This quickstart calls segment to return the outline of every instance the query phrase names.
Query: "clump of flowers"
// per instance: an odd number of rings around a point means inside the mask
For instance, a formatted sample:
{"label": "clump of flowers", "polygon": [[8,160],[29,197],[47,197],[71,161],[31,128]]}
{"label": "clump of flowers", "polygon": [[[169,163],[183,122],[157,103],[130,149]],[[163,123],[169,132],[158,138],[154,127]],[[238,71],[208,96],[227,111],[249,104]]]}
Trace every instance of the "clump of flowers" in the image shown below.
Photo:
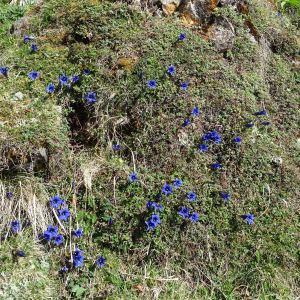
{"label": "clump of flowers", "polygon": [[11,229],[13,232],[14,233],[18,233],[21,229],[21,224],[19,220],[15,220],[11,222]]}
{"label": "clump of flowers", "polygon": [[155,229],[161,222],[160,218],[158,214],[152,214],[150,218],[145,222],[147,227],[147,231],[151,231]]}
{"label": "clump of flowers", "polygon": [[205,142],[212,142],[216,144],[220,144],[222,140],[222,139],[221,135],[216,131],[214,130],[209,132],[208,132],[203,135],[202,137],[202,141]]}
{"label": "clump of flowers", "polygon": [[189,217],[190,211],[190,209],[186,207],[180,207],[179,211],[178,212],[178,213],[181,217],[185,219]]}

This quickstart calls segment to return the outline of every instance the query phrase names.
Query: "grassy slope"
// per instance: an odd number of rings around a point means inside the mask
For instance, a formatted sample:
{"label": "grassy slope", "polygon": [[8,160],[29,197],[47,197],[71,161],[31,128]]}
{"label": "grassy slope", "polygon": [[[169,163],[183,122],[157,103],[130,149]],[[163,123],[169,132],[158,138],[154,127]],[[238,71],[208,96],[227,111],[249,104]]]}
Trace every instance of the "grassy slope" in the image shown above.
{"label": "grassy slope", "polygon": [[[27,46],[22,44],[22,38],[8,35],[10,13],[4,18],[7,25],[1,32],[1,63],[11,68],[9,79],[1,78],[1,126],[2,154],[9,170],[2,173],[3,186],[14,190],[16,199],[21,198],[18,181],[24,181],[25,190],[35,190],[40,183],[48,196],[59,193],[71,202],[77,200],[77,221],[87,232],[86,238],[78,244],[86,251],[89,262],[83,271],[70,273],[67,280],[57,275],[65,249],[57,249],[45,255],[50,267],[51,281],[41,263],[32,273],[32,277],[42,272],[41,281],[42,291],[55,298],[55,294],[92,297],[131,298],[158,294],[162,299],[205,298],[294,298],[299,284],[297,237],[299,230],[299,188],[296,170],[299,147],[296,140],[298,115],[297,108],[297,79],[291,63],[295,54],[295,30],[286,17],[278,18],[273,11],[253,0],[249,8],[249,16],[239,14],[230,9],[219,9],[216,13],[227,17],[234,24],[237,35],[234,47],[226,56],[217,52],[196,30],[184,28],[175,18],[158,19],[130,10],[125,5],[87,1],[59,1],[50,0],[40,8],[32,8],[27,14],[31,16],[30,25],[26,32],[36,35],[40,51],[31,55]],[[182,191],[162,200],[165,207],[162,217],[162,224],[154,236],[145,232],[146,201],[155,197],[164,183],[172,181],[176,177],[182,178],[185,184]],[[72,90],[64,89],[52,96],[47,96],[44,90],[48,82],[56,82],[59,74],[80,74],[84,68],[92,69],[92,75],[86,76]],[[7,155],[14,163],[24,167],[32,154],[41,148],[46,148],[49,159],[47,167],[28,172],[12,172]],[[197,224],[183,223],[176,212],[180,205],[187,205],[184,194],[190,190],[197,192],[199,201],[189,205],[200,213],[202,221]],[[223,143],[214,147],[205,155],[197,153],[197,146],[203,133],[217,128],[223,136]],[[245,18],[250,18],[260,35],[270,43],[270,52],[250,39],[244,24]],[[7,284],[16,267],[12,267],[13,255],[7,255],[1,267],[2,281]],[[109,266],[103,270],[92,272],[92,259],[99,251],[105,254]],[[202,113],[189,127],[182,128],[182,123],[195,105],[199,105]],[[91,90],[97,91],[98,101],[92,108],[85,105],[81,95]],[[240,219],[241,214],[252,212],[256,215],[255,226],[248,226]],[[129,185],[126,178],[135,166],[142,183]],[[34,241],[27,242],[32,248],[32,259],[42,258],[40,246]],[[33,83],[28,82],[27,73],[34,69],[41,72],[41,78]],[[222,190],[230,191],[232,198],[226,206],[217,194]],[[217,159],[225,166],[221,172],[212,172],[208,166]],[[178,68],[173,80],[165,76],[165,70],[172,63]],[[154,92],[145,88],[147,79],[157,79],[158,87]],[[18,247],[18,242],[11,239],[0,246],[1,250]],[[110,150],[112,141],[122,144],[122,151],[117,155]],[[252,114],[262,108],[268,109],[268,117],[255,118]],[[182,44],[174,43],[181,31],[187,32],[187,40]],[[17,294],[34,290],[36,286],[17,286]],[[190,81],[188,92],[181,92],[178,87],[181,81]],[[241,146],[232,144],[232,138],[238,135],[244,140]],[[21,91],[24,95],[23,101],[14,99],[14,94]],[[255,121],[254,128],[246,129],[245,125],[250,120]],[[260,120],[269,120],[273,124],[269,127],[261,125]],[[21,238],[28,239],[30,228],[22,232]],[[108,218],[113,217],[114,225],[108,226]],[[10,295],[11,291],[4,287],[4,295]],[[93,173],[92,188],[87,184]],[[70,187],[72,180],[75,184],[73,191]],[[113,194],[115,177],[117,185]],[[24,217],[29,215],[24,207]],[[282,158],[282,165],[275,162]]]}

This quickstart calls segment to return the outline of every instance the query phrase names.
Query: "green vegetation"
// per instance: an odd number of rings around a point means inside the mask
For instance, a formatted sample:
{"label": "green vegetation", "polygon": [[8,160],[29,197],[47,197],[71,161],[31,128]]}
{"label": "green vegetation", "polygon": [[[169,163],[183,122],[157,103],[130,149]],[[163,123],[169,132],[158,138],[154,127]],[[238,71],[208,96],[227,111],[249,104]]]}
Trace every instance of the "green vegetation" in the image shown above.
{"label": "green vegetation", "polygon": [[[156,17],[132,8],[125,3],[91,0],[49,0],[38,6],[18,7],[0,4],[0,65],[9,66],[9,77],[0,76],[1,197],[0,204],[0,234],[6,236],[0,243],[0,299],[140,299],[294,299],[300,293],[299,252],[299,176],[296,171],[299,160],[299,80],[296,63],[298,49],[297,30],[286,14],[281,18],[262,1],[251,1],[246,15],[230,7],[217,7],[214,16],[226,18],[235,28],[234,48],[219,54],[198,26],[185,28],[176,16]],[[58,272],[70,258],[69,245],[52,248],[38,241],[37,236],[56,220],[48,204],[50,197],[58,194],[67,201],[73,217],[73,228],[84,228],[84,237],[76,243],[86,256],[85,266],[62,275]],[[154,233],[146,231],[145,221],[150,215],[146,208],[147,201],[157,199],[165,182],[171,183],[175,178],[181,178],[185,186],[168,197],[163,195],[161,199],[164,209],[160,215],[162,222]],[[218,129],[223,141],[202,155],[197,148],[204,133]],[[176,211],[184,204],[200,214],[200,221],[194,224],[181,218]],[[69,76],[80,75],[80,82],[70,87],[58,88],[58,77],[63,74]],[[25,225],[18,235],[7,234],[10,222],[19,216]],[[33,35],[39,48],[38,53],[31,53],[30,45],[22,43],[24,34]],[[202,113],[190,126],[181,127],[195,105]],[[91,91],[97,92],[97,102],[88,106],[83,96]],[[101,253],[108,263],[103,269],[95,268],[94,259]],[[255,224],[248,226],[240,216],[247,213],[255,214]],[[196,191],[198,200],[189,204],[185,198],[188,191]],[[135,170],[139,176],[138,182],[128,184],[128,175]],[[230,192],[232,198],[226,204],[218,194],[222,191]],[[46,93],[45,88],[52,81],[58,89],[51,95]],[[40,77],[34,82],[26,75],[33,70],[40,72]],[[218,160],[223,166],[222,171],[212,171],[210,165]],[[176,76],[167,76],[166,71],[169,65],[176,65]],[[154,78],[158,85],[156,89],[147,89],[147,82]],[[263,108],[269,112],[265,117],[252,115]],[[188,92],[184,92],[179,87],[181,82],[189,82]],[[236,135],[243,138],[240,146],[231,141]],[[182,31],[188,36],[184,42],[176,41]],[[20,248],[26,253],[26,257],[16,257],[15,253]],[[112,151],[112,144],[121,144],[121,151]],[[13,200],[6,199],[5,194],[13,191]],[[82,75],[85,69],[91,70],[91,75]],[[23,24],[14,22],[24,15]],[[255,126],[248,128],[244,125],[252,122]],[[12,24],[16,34],[10,34]],[[270,121],[270,127],[262,124]]]}

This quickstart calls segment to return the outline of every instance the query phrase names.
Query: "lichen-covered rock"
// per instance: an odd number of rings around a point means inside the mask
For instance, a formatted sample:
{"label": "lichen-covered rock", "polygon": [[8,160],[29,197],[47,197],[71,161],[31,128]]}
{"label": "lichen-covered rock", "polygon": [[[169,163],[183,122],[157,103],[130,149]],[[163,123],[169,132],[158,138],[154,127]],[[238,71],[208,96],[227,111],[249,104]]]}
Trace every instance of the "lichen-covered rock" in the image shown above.
{"label": "lichen-covered rock", "polygon": [[214,44],[217,50],[222,52],[228,50],[232,48],[234,43],[235,33],[233,25],[226,19],[222,18],[217,18],[215,23],[208,29],[208,36],[210,39]]}

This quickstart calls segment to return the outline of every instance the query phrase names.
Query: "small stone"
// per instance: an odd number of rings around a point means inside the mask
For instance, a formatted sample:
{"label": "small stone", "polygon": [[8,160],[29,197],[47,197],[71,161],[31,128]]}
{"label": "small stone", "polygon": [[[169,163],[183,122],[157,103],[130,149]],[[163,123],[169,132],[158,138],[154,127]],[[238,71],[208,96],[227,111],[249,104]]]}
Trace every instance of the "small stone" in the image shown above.
{"label": "small stone", "polygon": [[14,96],[15,100],[23,100],[24,96],[25,95],[21,92],[17,92]]}

